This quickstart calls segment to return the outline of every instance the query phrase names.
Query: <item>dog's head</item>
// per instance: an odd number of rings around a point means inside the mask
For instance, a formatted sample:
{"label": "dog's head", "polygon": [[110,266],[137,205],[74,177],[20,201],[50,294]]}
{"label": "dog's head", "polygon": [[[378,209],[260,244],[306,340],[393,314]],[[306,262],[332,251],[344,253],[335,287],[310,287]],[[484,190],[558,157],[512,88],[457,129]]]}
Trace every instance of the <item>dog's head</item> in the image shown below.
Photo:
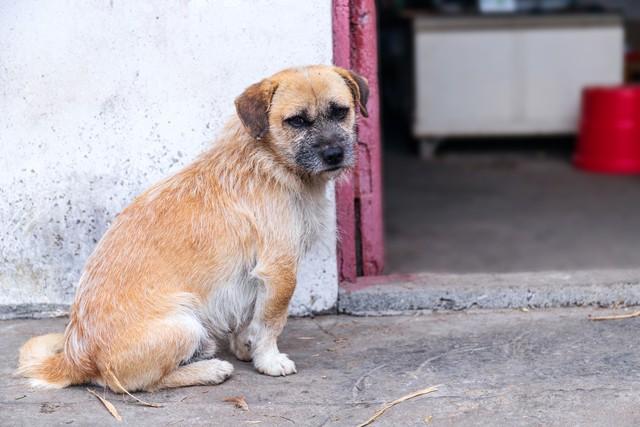
{"label": "dog's head", "polygon": [[367,117],[366,104],[369,92],[367,81],[356,73],[337,67],[320,65],[285,70],[248,87],[235,101],[237,114],[249,134],[260,144],[268,144],[279,160],[302,175],[320,175],[333,176],[339,171],[354,166],[356,141],[356,105],[362,115]]}

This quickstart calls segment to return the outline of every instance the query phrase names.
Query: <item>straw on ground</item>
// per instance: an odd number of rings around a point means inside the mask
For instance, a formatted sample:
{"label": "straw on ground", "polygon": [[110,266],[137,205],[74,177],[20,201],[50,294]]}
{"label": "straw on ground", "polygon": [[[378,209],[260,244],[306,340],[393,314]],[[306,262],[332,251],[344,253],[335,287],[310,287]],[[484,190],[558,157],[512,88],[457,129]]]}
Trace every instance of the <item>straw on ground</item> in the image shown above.
{"label": "straw on ground", "polygon": [[368,420],[363,423],[358,425],[358,427],[364,427],[372,423],[385,413],[389,409],[394,406],[407,400],[424,395],[437,391],[440,384],[435,386],[429,387],[406,395],[399,398],[391,402],[387,403],[372,416]]}
{"label": "straw on ground", "polygon": [[640,317],[640,311],[637,311],[632,313],[620,315],[598,316],[589,316],[589,319],[593,321],[615,320],[627,319],[631,318]]}

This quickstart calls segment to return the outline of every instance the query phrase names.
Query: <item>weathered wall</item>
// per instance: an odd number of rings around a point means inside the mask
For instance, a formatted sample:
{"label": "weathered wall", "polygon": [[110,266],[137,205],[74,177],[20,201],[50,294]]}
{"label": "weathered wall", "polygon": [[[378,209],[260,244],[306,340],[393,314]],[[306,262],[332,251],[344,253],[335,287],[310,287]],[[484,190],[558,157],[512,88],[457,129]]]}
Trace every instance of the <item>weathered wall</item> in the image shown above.
{"label": "weathered wall", "polygon": [[[331,0],[278,0],[191,2],[71,1],[40,2],[24,0],[0,2],[0,317],[33,311],[64,308],[72,299],[82,265],[116,213],[145,187],[185,165],[211,143],[224,121],[233,111],[233,99],[249,84],[285,66],[332,62]],[[337,294],[335,238],[331,232],[305,260],[292,310],[296,315],[333,308]]]}

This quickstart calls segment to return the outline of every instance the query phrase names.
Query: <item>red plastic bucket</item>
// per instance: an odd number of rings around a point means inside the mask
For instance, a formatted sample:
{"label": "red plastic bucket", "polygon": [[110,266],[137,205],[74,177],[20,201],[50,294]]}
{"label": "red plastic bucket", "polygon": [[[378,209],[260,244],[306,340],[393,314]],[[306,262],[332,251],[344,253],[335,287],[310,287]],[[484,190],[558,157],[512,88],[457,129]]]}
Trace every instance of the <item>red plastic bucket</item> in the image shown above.
{"label": "red plastic bucket", "polygon": [[587,88],[583,91],[581,120],[579,140],[573,164],[582,169],[595,172],[621,174],[633,174],[640,173],[640,86],[626,86],[622,87],[595,87]]}

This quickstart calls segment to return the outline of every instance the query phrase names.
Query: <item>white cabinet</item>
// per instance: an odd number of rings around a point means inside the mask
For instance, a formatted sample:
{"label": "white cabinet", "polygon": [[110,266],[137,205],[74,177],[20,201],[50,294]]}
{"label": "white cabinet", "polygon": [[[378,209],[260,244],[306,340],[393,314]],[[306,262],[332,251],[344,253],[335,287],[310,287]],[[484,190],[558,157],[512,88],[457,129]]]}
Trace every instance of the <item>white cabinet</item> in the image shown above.
{"label": "white cabinet", "polygon": [[418,16],[414,18],[415,76],[415,102],[414,133],[416,137],[425,139],[447,137],[503,135],[563,134],[576,132],[580,107],[581,90],[584,86],[621,84],[623,75],[624,35],[621,19],[614,15],[515,16],[458,18]]}

